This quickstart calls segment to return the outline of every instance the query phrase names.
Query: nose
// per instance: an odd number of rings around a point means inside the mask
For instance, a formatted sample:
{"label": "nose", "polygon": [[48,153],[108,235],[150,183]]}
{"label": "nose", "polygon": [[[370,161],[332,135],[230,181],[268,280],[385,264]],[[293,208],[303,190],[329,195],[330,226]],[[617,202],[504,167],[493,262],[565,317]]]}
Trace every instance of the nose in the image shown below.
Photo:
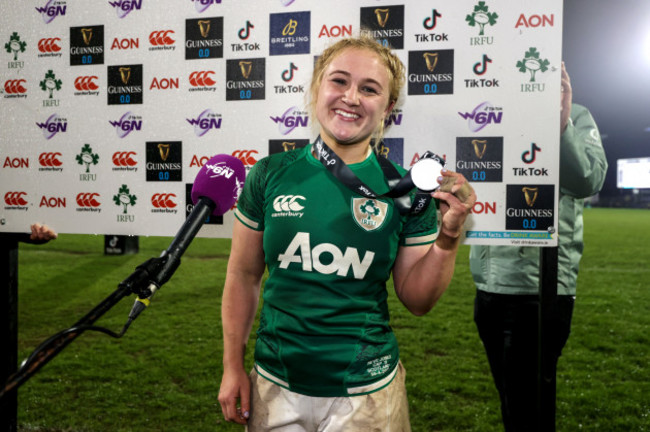
{"label": "nose", "polygon": [[344,92],[343,96],[342,101],[347,104],[350,105],[358,105],[359,103],[359,94],[355,86],[351,86]]}

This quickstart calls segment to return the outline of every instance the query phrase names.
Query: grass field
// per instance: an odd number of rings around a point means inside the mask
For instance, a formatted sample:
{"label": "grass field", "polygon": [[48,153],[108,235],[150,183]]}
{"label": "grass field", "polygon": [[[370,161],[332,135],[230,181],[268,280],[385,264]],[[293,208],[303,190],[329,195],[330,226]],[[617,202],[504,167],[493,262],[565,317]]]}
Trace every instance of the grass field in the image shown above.
{"label": "grass field", "polygon": [[[121,340],[87,331],[19,389],[19,431],[244,431],[223,421],[217,399],[221,373],[221,352],[220,300],[229,248],[229,240],[196,239],[184,255],[181,267]],[[585,251],[581,267],[572,334],[559,364],[557,400],[557,431],[650,431],[649,313],[650,293],[650,212],[641,210],[589,209],[585,210]],[[474,290],[468,268],[468,246],[464,246],[459,255],[456,274],[450,288],[433,311],[423,317],[414,317],[391,295],[392,323],[400,342],[402,360],[407,370],[407,384],[413,431],[502,431],[497,394],[492,384],[485,355],[472,319]],[[43,340],[77,321],[110,293],[144,260],[156,256],[169,245],[170,238],[140,238],[140,254],[128,256],[103,256],[103,236],[61,235],[59,239],[44,246],[20,245],[19,314],[19,359],[25,358]],[[119,332],[133,303],[131,296],[112,309],[98,324]]]}

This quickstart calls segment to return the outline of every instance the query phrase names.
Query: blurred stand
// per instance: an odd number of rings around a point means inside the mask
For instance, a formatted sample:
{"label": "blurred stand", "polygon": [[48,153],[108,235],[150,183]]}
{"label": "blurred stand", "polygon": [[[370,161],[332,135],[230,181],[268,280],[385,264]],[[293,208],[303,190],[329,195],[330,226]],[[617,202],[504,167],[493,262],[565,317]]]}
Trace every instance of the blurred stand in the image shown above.
{"label": "blurred stand", "polygon": [[[10,233],[0,233],[0,350],[2,354],[0,358],[0,383],[4,383],[17,370],[18,328],[18,245],[21,235]],[[15,432],[17,428],[17,391],[13,390],[0,399],[0,432]]]}
{"label": "blurred stand", "polygon": [[139,236],[115,235],[105,235],[104,242],[104,255],[122,255],[137,254],[139,251]]}

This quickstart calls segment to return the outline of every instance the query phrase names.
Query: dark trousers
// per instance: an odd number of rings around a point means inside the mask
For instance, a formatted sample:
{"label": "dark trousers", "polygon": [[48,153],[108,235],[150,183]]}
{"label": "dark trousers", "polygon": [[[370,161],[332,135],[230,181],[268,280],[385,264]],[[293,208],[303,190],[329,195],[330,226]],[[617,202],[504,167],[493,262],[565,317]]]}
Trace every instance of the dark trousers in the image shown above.
{"label": "dark trousers", "polygon": [[[474,317],[480,337],[485,348],[495,384],[500,396],[502,416],[506,432],[528,432],[537,430],[538,341],[539,310],[538,295],[510,295],[489,293],[477,290]],[[562,350],[568,339],[575,297],[563,295],[557,297],[557,301],[552,310],[551,328],[547,329],[552,336],[551,351],[553,368],[552,375],[554,381],[557,362]]]}

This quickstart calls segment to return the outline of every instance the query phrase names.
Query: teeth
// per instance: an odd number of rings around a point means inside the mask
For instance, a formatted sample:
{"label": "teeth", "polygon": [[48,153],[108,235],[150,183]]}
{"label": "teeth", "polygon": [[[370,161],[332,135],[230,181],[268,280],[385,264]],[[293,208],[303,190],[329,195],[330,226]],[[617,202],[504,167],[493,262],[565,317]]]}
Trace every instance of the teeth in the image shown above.
{"label": "teeth", "polygon": [[359,115],[353,113],[349,113],[341,110],[335,110],[335,112],[339,115],[343,116],[343,117],[351,119],[355,119],[359,118]]}

